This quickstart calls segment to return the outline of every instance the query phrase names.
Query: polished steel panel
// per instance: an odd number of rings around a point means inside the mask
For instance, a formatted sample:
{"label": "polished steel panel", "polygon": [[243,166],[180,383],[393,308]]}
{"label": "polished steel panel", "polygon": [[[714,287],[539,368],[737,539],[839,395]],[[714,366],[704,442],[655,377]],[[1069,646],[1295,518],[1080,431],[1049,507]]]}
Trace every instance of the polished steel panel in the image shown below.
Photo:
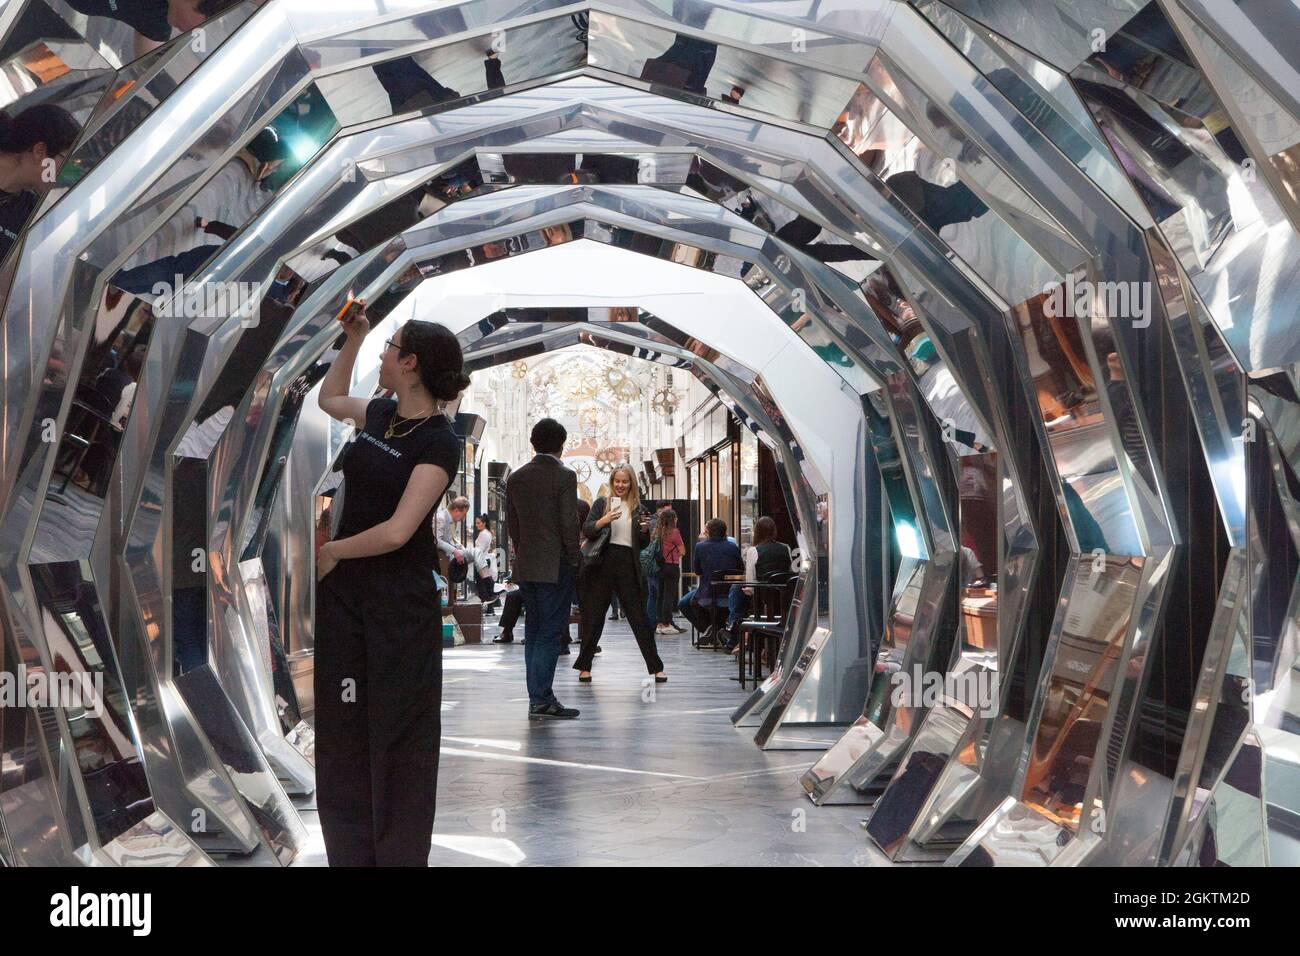
{"label": "polished steel panel", "polygon": [[[0,822],[13,862],[179,862],[266,845],[284,862],[303,837],[284,790],[310,788],[309,739],[273,702],[269,655],[307,642],[308,499],[340,436],[322,422],[300,424],[293,391],[328,343],[331,311],[350,286],[401,297],[422,278],[572,240],[601,242],[738,279],[771,309],[778,350],[750,370],[730,354],[751,330],[711,340],[707,359],[657,316],[587,337],[608,347],[658,350],[702,374],[773,441],[790,430],[802,512],[826,495],[827,516],[800,514],[815,587],[769,681],[735,715],[768,745],[867,692],[865,665],[880,667],[861,719],[815,768],[813,791],[880,800],[868,833],[901,858],[931,858],[963,840],[955,861],[1051,863],[1264,860],[1284,846],[1277,823],[1300,811],[1291,792],[1299,532],[1295,308],[1300,302],[1295,93],[1281,40],[1295,11],[1193,2],[813,4],[687,0],[479,0],[441,5],[345,0],[326,17],[303,0],[245,4],[213,21],[205,54],[181,37],[141,58],[125,25],[72,15],[63,0],[35,0],[0,13],[6,38],[30,11],[56,12],[71,32],[56,52],[72,70],[30,96],[64,90],[89,125],[68,180],[54,185],[1,274],[6,362],[0,426],[0,596],[8,658],[102,676],[110,703],[97,723],[40,708],[0,712]],[[913,665],[936,675],[1016,674],[1024,693],[977,715],[965,696],[891,706],[889,673]],[[171,314],[147,281],[159,273],[197,295],[247,281],[257,316]],[[805,361],[829,377],[847,420],[837,456],[793,386]],[[143,328],[149,345],[120,417],[94,405],[92,393]],[[862,607],[889,576],[858,525],[887,513],[903,563],[889,609]],[[966,541],[995,527],[997,595],[972,612]],[[212,490],[193,522],[174,492],[195,467]],[[139,820],[100,786],[105,774],[137,781]],[[113,742],[110,760],[75,769],[94,732]],[[501,351],[563,340],[500,328]],[[1218,842],[1227,818],[1258,821],[1238,846]],[[206,566],[190,579],[179,559],[198,548]],[[1000,494],[967,494],[976,469]],[[1071,566],[1054,567],[1058,522]]]}

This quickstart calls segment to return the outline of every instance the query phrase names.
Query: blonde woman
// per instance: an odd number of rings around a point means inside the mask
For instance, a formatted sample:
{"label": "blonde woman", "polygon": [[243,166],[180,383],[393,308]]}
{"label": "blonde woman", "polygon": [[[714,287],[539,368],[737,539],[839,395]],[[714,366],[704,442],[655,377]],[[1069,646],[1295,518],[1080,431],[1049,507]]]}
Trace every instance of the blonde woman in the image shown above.
{"label": "blonde woman", "polygon": [[610,476],[611,495],[600,498],[593,504],[583,528],[583,539],[592,544],[608,536],[596,556],[591,555],[591,544],[587,546],[580,597],[581,613],[581,650],[573,667],[578,670],[580,682],[590,682],[592,665],[612,596],[616,593],[632,628],[649,673],[654,675],[656,682],[666,682],[662,661],[657,653],[654,625],[645,618],[646,596],[642,586],[638,554],[646,546],[645,531],[650,515],[641,505],[638,488],[631,467],[625,464],[617,467]]}

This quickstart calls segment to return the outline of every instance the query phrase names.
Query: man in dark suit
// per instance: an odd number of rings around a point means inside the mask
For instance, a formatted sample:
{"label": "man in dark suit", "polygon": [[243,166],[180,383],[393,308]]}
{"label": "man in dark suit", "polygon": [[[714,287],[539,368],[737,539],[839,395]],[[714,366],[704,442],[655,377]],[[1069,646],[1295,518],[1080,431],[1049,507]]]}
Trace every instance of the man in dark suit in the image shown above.
{"label": "man in dark suit", "polygon": [[562,463],[560,456],[568,435],[562,424],[547,417],[535,425],[529,438],[536,456],[509,476],[506,489],[508,536],[516,543],[513,579],[520,584],[525,616],[525,656],[530,720],[576,718],[580,711],[562,706],[552,688],[561,641],[568,631],[568,622],[580,556],[576,501],[576,474]]}
{"label": "man in dark suit", "polygon": [[[492,641],[496,644],[508,644],[514,642],[513,631],[523,607],[522,593],[518,589],[507,592],[504,603],[502,614],[499,620],[500,632]],[[576,507],[579,529],[584,524],[590,511],[590,505],[579,496],[576,501]],[[571,641],[571,632],[566,630],[561,645],[561,655],[568,654]]]}

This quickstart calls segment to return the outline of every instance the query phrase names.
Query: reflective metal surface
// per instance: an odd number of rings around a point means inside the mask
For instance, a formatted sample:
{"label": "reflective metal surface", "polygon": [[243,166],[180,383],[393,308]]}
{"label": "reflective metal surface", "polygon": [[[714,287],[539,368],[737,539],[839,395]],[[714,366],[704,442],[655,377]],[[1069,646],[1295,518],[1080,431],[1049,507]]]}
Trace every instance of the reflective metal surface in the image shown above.
{"label": "reflective metal surface", "polygon": [[[82,676],[103,691],[94,712],[40,705],[0,708],[0,860],[6,864],[204,862],[261,848],[287,863],[306,836],[287,795],[311,791],[310,699],[286,699],[281,663],[310,668],[313,499],[344,437],[308,399],[330,359],[331,320],[347,291],[365,290],[393,316],[421,282],[523,255],[638,254],[669,288],[686,265],[752,297],[744,323],[623,299],[638,321],[525,322],[491,295],[458,332],[479,364],[581,341],[690,369],[777,455],[807,557],[800,602],[771,676],[733,714],[763,748],[829,747],[803,780],[816,802],[872,802],[867,835],[894,858],[1006,865],[1249,863],[1293,859],[1297,797],[1293,689],[1300,601],[1300,105],[1287,38],[1300,17],[1296,3],[1115,2],[713,3],[702,0],[470,0],[437,5],[281,0],[224,5],[209,19],[86,16],[73,0],[25,0],[0,12],[0,99],[11,118],[37,103],[59,107],[66,136],[0,155],[9,249],[0,267],[5,365],[0,404],[0,665]],[[937,697],[903,692],[929,676],[946,682]],[[374,355],[365,355],[356,386],[374,389]]]}

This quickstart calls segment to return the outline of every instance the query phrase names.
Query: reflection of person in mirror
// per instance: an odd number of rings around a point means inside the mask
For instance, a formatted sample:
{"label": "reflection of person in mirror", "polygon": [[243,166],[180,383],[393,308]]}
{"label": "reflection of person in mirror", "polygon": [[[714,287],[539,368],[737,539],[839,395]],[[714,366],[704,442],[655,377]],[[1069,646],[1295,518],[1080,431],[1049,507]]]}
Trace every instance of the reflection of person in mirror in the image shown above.
{"label": "reflection of person in mirror", "polygon": [[16,241],[20,232],[42,196],[54,186],[58,171],[80,132],[80,127],[72,114],[57,105],[41,104],[29,107],[13,117],[0,111],[0,260]]}
{"label": "reflection of person in mirror", "polygon": [[357,424],[359,430],[340,462],[347,491],[336,537],[322,545],[317,561],[314,685],[315,690],[317,802],[328,862],[337,866],[426,866],[431,845],[441,731],[442,607],[435,575],[437,552],[433,529],[433,511],[459,467],[462,447],[444,410],[469,384],[457,338],[447,327],[413,319],[395,331],[381,354],[378,385],[397,397],[370,399],[347,394],[356,359],[371,326],[363,305],[355,302],[338,315],[346,340],[321,384],[317,404],[333,419]]}
{"label": "reflection of person in mirror", "polygon": [[503,88],[506,84],[503,73],[502,65],[500,61],[498,51],[490,48],[485,57],[484,64],[487,89],[491,90]]}
{"label": "reflection of person in mirror", "polygon": [[66,0],[69,6],[83,14],[116,20],[130,26],[134,32],[133,43],[133,55],[138,56],[160,46],[171,38],[173,30],[188,31],[199,26],[208,19],[241,2],[241,0],[124,0]]}

